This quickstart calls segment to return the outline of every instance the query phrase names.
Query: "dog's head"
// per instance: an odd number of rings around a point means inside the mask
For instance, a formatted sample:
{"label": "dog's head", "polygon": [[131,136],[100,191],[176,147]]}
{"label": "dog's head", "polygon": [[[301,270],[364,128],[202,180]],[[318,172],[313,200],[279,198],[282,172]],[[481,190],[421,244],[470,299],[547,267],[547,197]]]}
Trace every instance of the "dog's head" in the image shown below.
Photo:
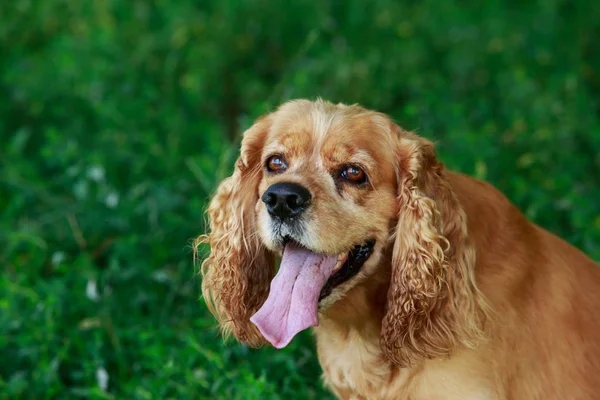
{"label": "dog's head", "polygon": [[[300,331],[317,324],[318,312],[325,313],[357,287],[367,282],[383,270],[387,271],[387,296],[381,334],[381,344],[387,356],[394,362],[405,363],[419,358],[445,355],[455,346],[468,343],[477,333],[476,317],[479,300],[473,280],[474,250],[468,239],[465,215],[447,181],[430,142],[398,127],[385,115],[354,106],[300,100],[286,103],[273,113],[261,118],[245,133],[234,174],[220,185],[209,209],[211,232],[205,239],[211,245],[211,253],[202,265],[204,298],[226,334],[232,332],[239,340],[255,346],[267,340],[277,347],[283,347]],[[276,261],[280,255],[281,263],[276,276]]]}

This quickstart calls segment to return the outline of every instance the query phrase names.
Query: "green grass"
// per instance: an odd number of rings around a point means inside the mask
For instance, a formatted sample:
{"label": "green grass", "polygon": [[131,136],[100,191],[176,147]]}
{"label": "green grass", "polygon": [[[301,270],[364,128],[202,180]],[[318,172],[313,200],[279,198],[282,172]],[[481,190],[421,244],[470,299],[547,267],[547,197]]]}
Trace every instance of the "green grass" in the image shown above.
{"label": "green grass", "polygon": [[[600,2],[551,0],[472,3],[456,1],[298,1],[288,4],[263,1],[118,1],[16,0],[0,4],[0,266],[0,398],[20,399],[71,398],[108,399],[251,399],[330,398],[318,380],[321,373],[308,332],[283,351],[248,349],[233,342],[223,344],[200,297],[197,269],[192,263],[191,240],[205,230],[203,212],[207,199],[220,180],[230,173],[241,133],[253,119],[289,98],[321,96],[332,101],[357,102],[390,114],[402,125],[438,142],[441,159],[449,166],[494,183],[533,220],[600,260],[600,56],[596,49],[600,31]],[[106,391],[98,383],[103,370],[109,377]]]}

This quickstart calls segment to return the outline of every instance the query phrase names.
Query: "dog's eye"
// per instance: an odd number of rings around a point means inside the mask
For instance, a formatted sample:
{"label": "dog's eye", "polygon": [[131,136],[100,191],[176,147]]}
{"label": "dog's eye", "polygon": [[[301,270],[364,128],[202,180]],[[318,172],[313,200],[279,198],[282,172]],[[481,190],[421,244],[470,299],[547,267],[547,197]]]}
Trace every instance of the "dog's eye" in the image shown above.
{"label": "dog's eye", "polygon": [[267,167],[268,171],[273,172],[282,172],[287,168],[287,164],[285,160],[282,156],[278,155],[272,155],[267,161]]}
{"label": "dog's eye", "polygon": [[363,169],[356,166],[350,165],[345,167],[344,168],[341,174],[343,178],[353,183],[360,184],[367,182],[367,176]]}

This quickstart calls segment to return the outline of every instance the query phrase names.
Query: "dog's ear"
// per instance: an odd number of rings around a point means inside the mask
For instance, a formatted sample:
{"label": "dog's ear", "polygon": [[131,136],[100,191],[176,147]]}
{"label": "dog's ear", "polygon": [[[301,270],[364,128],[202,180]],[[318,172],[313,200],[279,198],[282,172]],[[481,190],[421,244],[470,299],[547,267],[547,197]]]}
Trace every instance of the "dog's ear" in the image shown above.
{"label": "dog's ear", "polygon": [[206,236],[199,238],[197,242],[204,242],[210,244],[210,253],[201,266],[203,296],[209,309],[218,320],[224,336],[232,334],[240,341],[254,347],[261,345],[265,340],[249,319],[265,301],[269,291],[269,285],[274,275],[274,257],[263,245],[257,233],[255,207],[259,197],[258,188],[262,173],[261,156],[262,150],[270,125],[270,117],[262,117],[244,133],[241,148],[241,153],[236,163],[233,175],[222,182],[218,188],[208,208],[208,214],[210,225],[210,233]]}
{"label": "dog's ear", "polygon": [[382,327],[381,343],[386,356],[396,364],[409,365],[419,360],[447,356],[455,347],[470,346],[481,336],[481,317],[484,307],[483,299],[475,284],[474,273],[476,254],[468,235],[465,213],[445,176],[443,165],[437,161],[433,143],[394,126],[400,139],[397,151],[398,197],[398,220],[394,238],[391,279]]}

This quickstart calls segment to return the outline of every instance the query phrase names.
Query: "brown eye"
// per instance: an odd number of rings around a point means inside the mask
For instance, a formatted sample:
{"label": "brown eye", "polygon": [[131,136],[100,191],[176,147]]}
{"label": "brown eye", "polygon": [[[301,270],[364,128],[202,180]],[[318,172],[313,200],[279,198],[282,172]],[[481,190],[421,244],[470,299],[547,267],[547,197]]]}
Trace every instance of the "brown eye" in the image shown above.
{"label": "brown eye", "polygon": [[283,157],[278,155],[275,155],[270,157],[267,161],[267,169],[271,172],[283,172],[287,167],[287,165]]}
{"label": "brown eye", "polygon": [[361,184],[366,182],[367,178],[366,174],[362,168],[355,166],[346,166],[342,172],[342,177],[349,181],[353,183]]}

